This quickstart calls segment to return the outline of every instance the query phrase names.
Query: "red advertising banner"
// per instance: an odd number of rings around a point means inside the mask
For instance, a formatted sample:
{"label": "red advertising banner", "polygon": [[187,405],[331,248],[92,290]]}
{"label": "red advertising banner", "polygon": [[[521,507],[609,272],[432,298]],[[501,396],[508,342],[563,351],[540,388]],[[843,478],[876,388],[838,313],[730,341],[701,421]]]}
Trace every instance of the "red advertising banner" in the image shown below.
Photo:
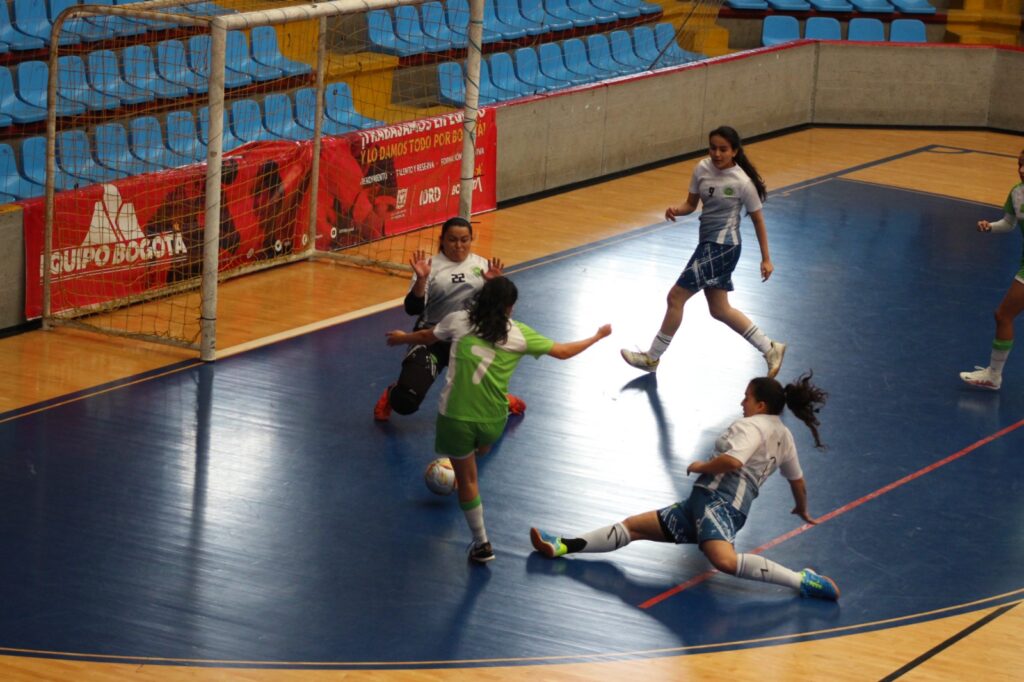
{"label": "red advertising banner", "polygon": [[[54,248],[50,264],[53,312],[105,303],[197,277],[201,269],[205,195],[205,163],[57,193],[55,200]],[[462,116],[458,113],[322,139],[317,209],[317,248],[335,250],[438,223],[457,213],[462,143]],[[304,250],[308,243],[312,141],[252,143],[226,154],[223,161],[219,269],[223,271]],[[44,207],[42,199],[23,201],[26,257],[26,318],[33,319],[42,314]],[[474,212],[495,209],[496,134],[492,116],[482,112],[478,127]]]}

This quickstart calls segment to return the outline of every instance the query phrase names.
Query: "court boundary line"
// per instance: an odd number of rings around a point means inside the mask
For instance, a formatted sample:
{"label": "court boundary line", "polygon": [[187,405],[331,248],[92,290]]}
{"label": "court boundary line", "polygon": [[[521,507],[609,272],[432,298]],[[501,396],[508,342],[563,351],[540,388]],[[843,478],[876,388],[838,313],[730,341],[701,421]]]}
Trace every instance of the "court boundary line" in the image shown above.
{"label": "court boundary line", "polygon": [[[956,452],[930,464],[857,499],[838,507],[818,518],[816,524],[804,524],[765,543],[748,552],[752,554],[760,554],[811,529],[821,525],[864,504],[965,456],[998,439],[1024,426],[1024,418],[967,446]],[[638,605],[639,609],[648,609],[684,591],[705,581],[720,571],[711,569],[649,599]]]}

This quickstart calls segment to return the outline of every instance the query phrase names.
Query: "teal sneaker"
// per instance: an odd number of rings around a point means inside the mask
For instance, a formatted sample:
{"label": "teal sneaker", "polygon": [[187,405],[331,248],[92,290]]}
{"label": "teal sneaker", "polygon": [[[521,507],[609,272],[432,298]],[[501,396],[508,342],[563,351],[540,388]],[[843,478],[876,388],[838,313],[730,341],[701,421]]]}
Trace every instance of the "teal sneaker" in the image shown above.
{"label": "teal sneaker", "polygon": [[536,551],[551,559],[565,555],[567,552],[567,548],[560,537],[547,533],[536,528],[530,528],[530,534],[531,542]]}
{"label": "teal sneaker", "polygon": [[818,574],[810,568],[804,568],[800,574],[801,578],[800,593],[802,597],[810,597],[835,601],[838,600],[840,593],[839,589],[833,580],[825,576]]}

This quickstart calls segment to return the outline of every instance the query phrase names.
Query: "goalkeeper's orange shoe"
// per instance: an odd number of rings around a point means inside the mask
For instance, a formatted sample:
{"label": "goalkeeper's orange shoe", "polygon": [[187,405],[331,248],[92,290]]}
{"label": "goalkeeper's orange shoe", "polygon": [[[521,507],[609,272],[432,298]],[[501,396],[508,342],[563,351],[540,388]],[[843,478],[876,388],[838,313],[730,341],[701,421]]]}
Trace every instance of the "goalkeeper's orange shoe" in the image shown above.
{"label": "goalkeeper's orange shoe", "polygon": [[388,421],[390,417],[392,410],[389,400],[389,393],[392,386],[388,386],[384,391],[378,400],[374,408],[373,414],[376,421]]}
{"label": "goalkeeper's orange shoe", "polygon": [[518,397],[507,393],[508,407],[509,414],[514,415],[523,415],[527,407],[525,401]]}

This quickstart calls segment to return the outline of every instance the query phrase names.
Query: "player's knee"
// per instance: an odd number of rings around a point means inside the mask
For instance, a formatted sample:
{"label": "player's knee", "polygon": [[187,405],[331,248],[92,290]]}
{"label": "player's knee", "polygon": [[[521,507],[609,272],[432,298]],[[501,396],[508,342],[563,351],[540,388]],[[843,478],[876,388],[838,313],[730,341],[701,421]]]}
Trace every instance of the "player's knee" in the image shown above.
{"label": "player's knee", "polygon": [[410,415],[418,410],[423,399],[423,395],[411,387],[400,384],[396,384],[391,390],[389,397],[390,404],[393,411],[401,415]]}

